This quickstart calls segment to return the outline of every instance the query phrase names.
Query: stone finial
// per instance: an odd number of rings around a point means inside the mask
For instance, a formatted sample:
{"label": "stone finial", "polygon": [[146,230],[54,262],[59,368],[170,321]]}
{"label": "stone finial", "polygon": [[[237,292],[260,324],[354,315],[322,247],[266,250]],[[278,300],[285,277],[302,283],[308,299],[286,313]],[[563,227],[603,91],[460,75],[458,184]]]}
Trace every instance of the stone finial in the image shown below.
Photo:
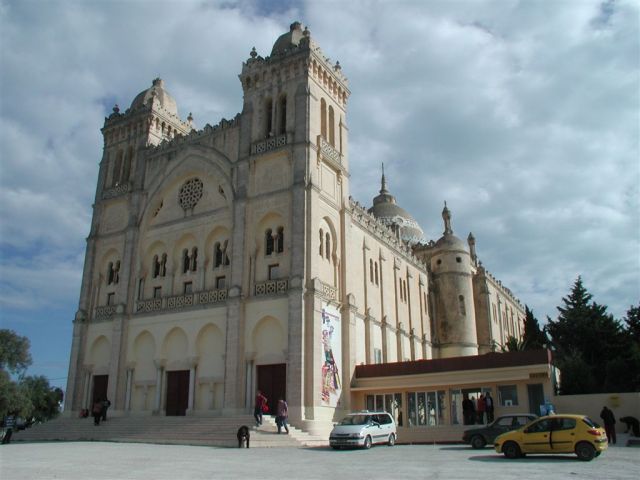
{"label": "stone finial", "polygon": [[120,112],[120,108],[119,108],[118,104],[115,104],[113,108],[113,113],[118,114]]}
{"label": "stone finial", "polygon": [[476,245],[475,238],[472,233],[473,232],[470,232],[467,239],[470,250],[471,257],[475,262],[476,258],[476,251],[475,247]]}
{"label": "stone finial", "polygon": [[152,85],[155,86],[163,88],[164,87],[164,83],[162,79],[158,77],[157,77],[152,81]]}
{"label": "stone finial", "polygon": [[309,37],[310,36],[310,32],[307,26],[305,26],[305,28],[303,32],[303,36],[305,37]]}
{"label": "stone finial", "polygon": [[336,61],[336,63],[334,67],[335,72],[336,71],[340,71],[341,70],[341,66],[339,61]]}
{"label": "stone finial", "polygon": [[250,53],[250,57],[254,59],[257,57],[257,52],[255,46],[254,46],[251,51]]}
{"label": "stone finial", "polygon": [[187,119],[189,123],[193,122],[193,119],[192,112],[190,112],[187,118]]}
{"label": "stone finial", "polygon": [[442,233],[445,235],[450,234],[448,235],[453,234],[453,232],[451,226],[451,214],[447,206],[446,201],[444,203],[444,208],[442,212],[442,217],[444,221],[445,227],[445,231]]}

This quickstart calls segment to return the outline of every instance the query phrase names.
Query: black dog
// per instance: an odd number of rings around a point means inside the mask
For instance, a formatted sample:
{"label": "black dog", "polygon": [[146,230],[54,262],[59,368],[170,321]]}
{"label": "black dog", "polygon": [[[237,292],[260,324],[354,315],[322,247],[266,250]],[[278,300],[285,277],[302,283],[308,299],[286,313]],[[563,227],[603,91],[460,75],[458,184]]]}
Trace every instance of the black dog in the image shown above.
{"label": "black dog", "polygon": [[248,449],[250,445],[250,431],[248,427],[244,425],[239,428],[237,432],[238,446],[239,448],[243,448],[245,444]]}
{"label": "black dog", "polygon": [[632,429],[634,437],[640,437],[640,424],[639,420],[634,417],[627,416],[620,418],[620,421],[626,425],[627,429],[626,434]]}

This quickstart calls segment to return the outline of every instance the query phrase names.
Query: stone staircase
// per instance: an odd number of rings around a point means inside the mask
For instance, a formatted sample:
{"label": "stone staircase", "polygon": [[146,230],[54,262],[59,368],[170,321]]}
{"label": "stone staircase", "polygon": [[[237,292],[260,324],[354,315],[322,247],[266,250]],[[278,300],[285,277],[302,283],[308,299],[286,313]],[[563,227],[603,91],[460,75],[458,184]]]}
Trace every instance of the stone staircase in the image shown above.
{"label": "stone staircase", "polygon": [[99,441],[191,445],[225,447],[237,447],[237,430],[242,424],[251,428],[250,448],[263,447],[283,447],[328,446],[328,436],[314,436],[290,426],[290,434],[278,434],[275,420],[269,416],[264,417],[263,425],[256,429],[252,414],[243,415],[223,417],[200,417],[194,416],[172,417],[167,416],[121,417],[111,417],[105,422],[101,422],[99,426],[94,426],[92,418],[77,418],[61,417],[43,424],[35,425],[23,431],[14,431],[12,441],[19,442],[60,441]]}

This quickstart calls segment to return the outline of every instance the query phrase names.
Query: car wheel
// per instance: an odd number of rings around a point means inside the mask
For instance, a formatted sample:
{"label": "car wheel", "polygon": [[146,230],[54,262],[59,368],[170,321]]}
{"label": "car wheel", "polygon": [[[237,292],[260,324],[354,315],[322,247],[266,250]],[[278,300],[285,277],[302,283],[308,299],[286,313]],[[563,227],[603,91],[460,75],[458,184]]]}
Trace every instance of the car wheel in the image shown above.
{"label": "car wheel", "polygon": [[513,442],[508,442],[503,445],[502,450],[506,458],[513,459],[520,457],[521,456],[521,452],[520,448],[517,443]]}
{"label": "car wheel", "polygon": [[370,436],[367,436],[365,439],[364,444],[364,448],[366,449],[370,449],[372,445],[372,440]]}
{"label": "car wheel", "polygon": [[471,442],[470,441],[471,445],[474,449],[481,449],[485,447],[486,443],[485,438],[480,435],[476,435],[472,437]]}
{"label": "car wheel", "polygon": [[395,439],[395,434],[390,434],[389,438],[388,439],[388,446],[394,446],[396,438]]}
{"label": "car wheel", "polygon": [[596,451],[594,447],[590,444],[586,442],[582,442],[577,444],[575,448],[575,452],[579,459],[583,461],[591,461],[596,455]]}

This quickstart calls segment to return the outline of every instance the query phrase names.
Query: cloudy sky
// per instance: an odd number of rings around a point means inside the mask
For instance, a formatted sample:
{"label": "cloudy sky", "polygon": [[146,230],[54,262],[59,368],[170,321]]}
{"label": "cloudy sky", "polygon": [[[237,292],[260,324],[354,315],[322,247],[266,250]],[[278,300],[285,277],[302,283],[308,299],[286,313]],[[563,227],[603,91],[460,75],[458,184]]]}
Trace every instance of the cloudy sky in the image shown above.
{"label": "cloudy sky", "polygon": [[79,286],[102,145],[100,129],[115,103],[124,108],[159,75],[177,101],[183,120],[191,111],[199,128],[233,116],[242,109],[242,90],[237,76],[253,45],[265,57],[275,41],[296,19],[306,25],[332,61],[339,60],[351,86],[348,110],[352,196],[368,206],[379,188],[380,166],[384,161],[388,185],[398,202],[418,220],[429,239],[437,239],[443,231],[441,212],[445,199],[451,211],[454,232],[464,239],[471,230],[476,237],[478,254],[485,266],[531,308],[539,320],[557,316],[557,307],[579,274],[593,297],[619,319],[640,300],[639,10],[636,1],[350,1],[88,1],[0,1],[0,324],[30,338],[34,363],[29,373],[46,375],[56,385],[65,386],[74,314],[78,305]]}

